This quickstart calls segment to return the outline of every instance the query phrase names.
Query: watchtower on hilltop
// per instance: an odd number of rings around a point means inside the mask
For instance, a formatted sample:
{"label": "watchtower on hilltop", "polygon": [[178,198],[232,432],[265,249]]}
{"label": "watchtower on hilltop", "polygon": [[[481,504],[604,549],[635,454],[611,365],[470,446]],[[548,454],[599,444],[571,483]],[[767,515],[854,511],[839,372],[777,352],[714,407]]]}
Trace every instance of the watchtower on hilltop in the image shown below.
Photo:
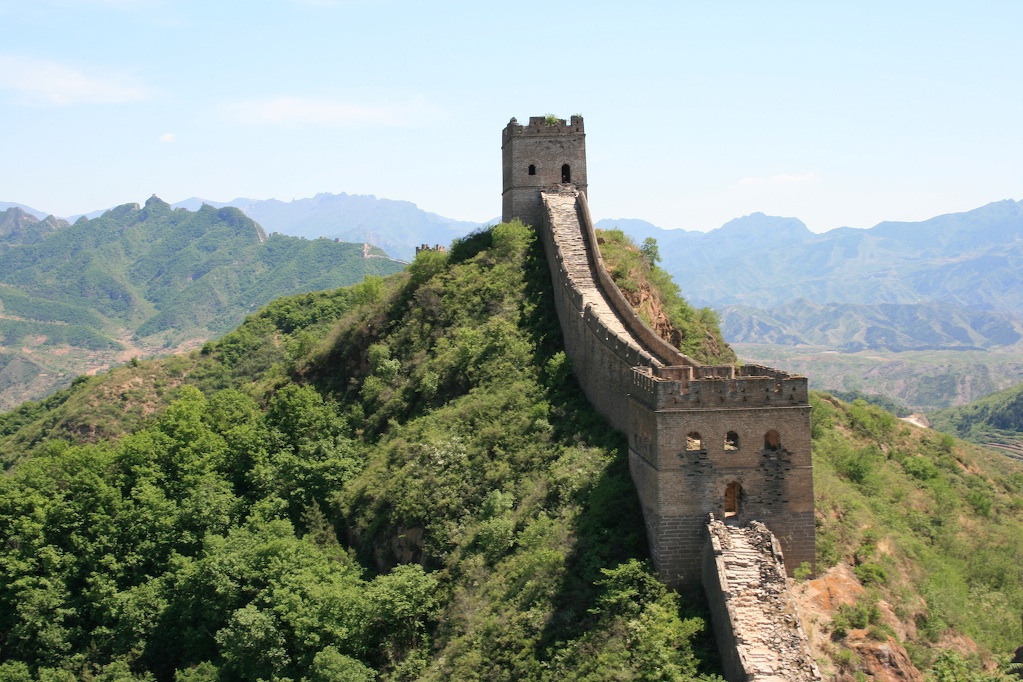
{"label": "watchtower on hilltop", "polygon": [[530,117],[528,126],[519,125],[516,118],[512,118],[504,130],[502,142],[503,168],[503,209],[502,220],[506,222],[518,217],[523,223],[537,227],[542,224],[544,211],[541,190],[562,185],[572,185],[584,195],[587,189],[584,126],[582,116],[573,115],[569,121],[552,117]]}

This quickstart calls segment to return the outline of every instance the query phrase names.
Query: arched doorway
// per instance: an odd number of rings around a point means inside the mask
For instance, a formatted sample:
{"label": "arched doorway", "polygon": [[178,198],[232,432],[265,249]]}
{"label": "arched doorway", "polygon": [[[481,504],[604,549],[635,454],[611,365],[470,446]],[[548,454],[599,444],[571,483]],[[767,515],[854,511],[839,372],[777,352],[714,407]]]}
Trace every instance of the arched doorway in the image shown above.
{"label": "arched doorway", "polygon": [[732,518],[738,516],[741,508],[743,493],[741,485],[737,482],[733,481],[728,484],[725,491],[724,512],[725,518]]}
{"label": "arched doorway", "polygon": [[562,178],[561,183],[571,183],[571,172],[569,164],[564,164],[562,167],[561,174]]}
{"label": "arched doorway", "polygon": [[532,176],[536,175],[536,167],[533,163],[528,166],[528,175]]}
{"label": "arched doorway", "polygon": [[764,440],[764,447],[765,451],[776,451],[781,448],[780,441],[780,437],[777,431],[773,430],[769,430],[765,435]]}

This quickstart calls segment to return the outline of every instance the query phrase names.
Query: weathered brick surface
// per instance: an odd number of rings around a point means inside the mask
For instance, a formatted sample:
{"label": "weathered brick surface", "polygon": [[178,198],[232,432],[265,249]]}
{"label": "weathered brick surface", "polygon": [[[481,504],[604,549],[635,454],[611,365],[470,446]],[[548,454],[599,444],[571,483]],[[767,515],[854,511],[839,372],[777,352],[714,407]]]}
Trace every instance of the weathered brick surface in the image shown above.
{"label": "weathered brick surface", "polygon": [[726,679],[732,682],[756,681],[761,682],[818,682],[821,678],[789,593],[779,545],[769,530],[756,520],[743,527],[728,526],[712,518],[707,525],[703,557],[703,583],[708,599],[714,631]]}

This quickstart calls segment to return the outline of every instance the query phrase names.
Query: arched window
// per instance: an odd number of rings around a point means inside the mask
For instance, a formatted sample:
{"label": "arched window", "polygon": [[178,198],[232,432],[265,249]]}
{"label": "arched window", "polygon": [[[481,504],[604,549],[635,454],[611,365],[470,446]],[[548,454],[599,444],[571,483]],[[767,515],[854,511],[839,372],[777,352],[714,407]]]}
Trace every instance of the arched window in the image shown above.
{"label": "arched window", "polygon": [[561,183],[571,183],[571,173],[569,164],[564,164],[562,167],[561,174],[562,178]]}
{"label": "arched window", "polygon": [[694,431],[687,434],[686,441],[686,451],[698,451],[703,449],[702,439],[699,433]]}
{"label": "arched window", "polygon": [[528,175],[532,176],[536,175],[536,167],[533,163],[528,166]]}
{"label": "arched window", "polygon": [[724,443],[724,450],[729,451],[734,451],[739,449],[739,437],[737,433],[733,431],[729,431],[726,435]]}
{"label": "arched window", "polygon": [[780,437],[777,431],[773,430],[769,430],[765,435],[764,440],[764,447],[765,451],[776,451],[781,448]]}
{"label": "arched window", "polygon": [[739,514],[743,499],[743,491],[741,485],[737,482],[732,481],[728,484],[725,491],[724,512],[725,518],[735,517]]}

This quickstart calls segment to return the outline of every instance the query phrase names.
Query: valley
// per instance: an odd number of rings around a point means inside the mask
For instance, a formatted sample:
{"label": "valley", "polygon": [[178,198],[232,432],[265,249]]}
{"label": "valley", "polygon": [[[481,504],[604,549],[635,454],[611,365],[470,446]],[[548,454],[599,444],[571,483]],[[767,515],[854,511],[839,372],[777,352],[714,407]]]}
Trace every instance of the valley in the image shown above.
{"label": "valley", "polygon": [[814,388],[825,391],[857,391],[887,396],[914,412],[928,412],[977,400],[993,392],[1023,382],[1023,351],[908,351],[866,350],[849,353],[826,347],[739,343],[732,343],[737,354],[746,361],[766,364],[808,376]]}

